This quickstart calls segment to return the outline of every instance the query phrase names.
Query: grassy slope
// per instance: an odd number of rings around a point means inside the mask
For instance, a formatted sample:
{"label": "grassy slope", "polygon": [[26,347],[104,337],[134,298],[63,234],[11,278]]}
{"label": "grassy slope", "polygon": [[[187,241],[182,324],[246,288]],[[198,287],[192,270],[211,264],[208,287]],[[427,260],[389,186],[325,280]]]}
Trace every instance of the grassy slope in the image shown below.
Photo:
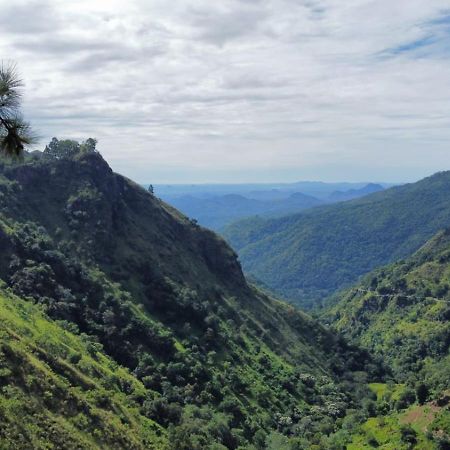
{"label": "grassy slope", "polygon": [[[371,448],[360,446],[373,434],[385,449],[408,448],[404,443],[400,445],[400,424],[411,424],[418,434],[418,448],[434,448],[438,439],[450,440],[450,412],[447,398],[450,387],[450,349],[450,231],[439,233],[411,257],[404,261],[377,270],[368,276],[356,287],[333,299],[337,303],[326,312],[324,319],[355,342],[360,343],[379,356],[392,368],[395,378],[413,387],[424,382],[428,389],[428,402],[423,405],[414,404],[405,411],[387,413],[387,417],[370,419],[355,440],[355,448]],[[379,400],[381,402],[386,385],[373,385]],[[426,439],[427,431],[436,437],[433,444]]]}
{"label": "grassy slope", "polygon": [[0,294],[0,440],[2,449],[34,448],[95,449],[99,448],[158,449],[166,448],[167,440],[165,430],[140,414],[137,399],[146,392],[142,384],[87,340],[66,330],[43,314],[40,308],[2,290]]}
{"label": "grassy slope", "polygon": [[361,284],[334,300],[338,303],[327,312],[326,320],[330,322],[340,331],[387,359],[399,376],[414,372],[426,366],[429,360],[437,361],[448,353],[450,330],[450,233],[446,231],[438,234],[411,258],[387,267],[379,269],[367,276]]}
{"label": "grassy slope", "polygon": [[[408,450],[412,448],[416,450],[448,449],[448,435],[450,428],[450,412],[448,406],[438,406],[434,401],[420,405],[416,403],[399,411],[393,411],[370,418],[355,431],[351,440],[347,445],[347,450],[369,450],[375,448],[386,450]],[[415,432],[414,445],[402,438],[402,427],[410,426]],[[382,396],[377,402],[380,406],[383,401]]]}
{"label": "grassy slope", "polygon": [[450,190],[450,172],[442,172],[416,183],[393,188],[359,199],[339,204],[316,208],[298,215],[273,220],[251,219],[231,225],[223,233],[238,252],[245,270],[273,289],[299,302],[304,306],[310,305],[319,298],[356,281],[359,276],[372,270],[376,267],[399,259],[412,253],[436,232],[450,224],[450,209],[448,201]]}

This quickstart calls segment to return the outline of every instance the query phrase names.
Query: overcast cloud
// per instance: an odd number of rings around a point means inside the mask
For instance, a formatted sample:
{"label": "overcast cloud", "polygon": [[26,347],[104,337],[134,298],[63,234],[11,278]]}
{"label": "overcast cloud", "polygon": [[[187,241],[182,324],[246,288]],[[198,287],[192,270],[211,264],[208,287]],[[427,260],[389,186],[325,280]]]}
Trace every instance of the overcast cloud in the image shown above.
{"label": "overcast cloud", "polygon": [[99,148],[114,169],[140,182],[198,182],[293,181],[301,179],[407,181],[450,167],[450,0],[223,0],[215,2],[204,0],[136,0],[132,1],[94,0],[0,1],[0,59],[16,61],[26,83],[25,113],[42,137],[41,148],[52,136],[82,139],[91,136],[99,139]]}

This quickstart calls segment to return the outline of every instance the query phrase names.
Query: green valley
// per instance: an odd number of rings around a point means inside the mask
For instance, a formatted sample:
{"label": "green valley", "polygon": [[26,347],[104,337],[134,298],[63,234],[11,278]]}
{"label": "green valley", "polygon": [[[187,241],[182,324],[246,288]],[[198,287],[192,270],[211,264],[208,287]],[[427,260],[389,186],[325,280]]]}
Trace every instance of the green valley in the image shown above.
{"label": "green valley", "polygon": [[225,228],[224,235],[238,252],[245,271],[276,292],[306,308],[317,307],[320,301],[337,290],[356,282],[358,278],[377,267],[410,255],[441,229],[447,227],[450,222],[450,172],[441,172],[415,183],[392,188],[351,201],[312,209],[299,214],[276,219],[253,218],[237,222]]}
{"label": "green valley", "polygon": [[152,395],[156,398],[158,394],[147,390],[132,374],[103,353],[101,345],[89,336],[72,332],[74,325],[67,322],[52,322],[42,311],[41,307],[22,300],[2,288],[0,295],[0,440],[2,449],[34,448],[95,449],[106,448],[153,449],[158,450],[167,448],[167,432],[159,425],[139,412],[141,399]]}

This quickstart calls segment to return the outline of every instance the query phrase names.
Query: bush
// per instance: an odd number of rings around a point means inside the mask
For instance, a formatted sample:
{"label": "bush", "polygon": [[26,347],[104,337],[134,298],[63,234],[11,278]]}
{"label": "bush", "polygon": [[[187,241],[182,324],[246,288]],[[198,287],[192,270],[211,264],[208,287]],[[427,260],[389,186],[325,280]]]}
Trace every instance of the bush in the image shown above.
{"label": "bush", "polygon": [[182,410],[179,404],[175,403],[170,403],[164,398],[157,398],[155,399],[151,399],[145,400],[142,409],[142,413],[147,417],[153,420],[162,425],[166,426],[170,424],[177,424],[180,422]]}
{"label": "bush", "polygon": [[401,438],[402,442],[403,442],[410,445],[410,447],[414,446],[417,442],[417,434],[415,430],[409,425],[402,425],[400,428]]}
{"label": "bush", "polygon": [[396,409],[399,410],[407,408],[410,405],[414,403],[416,399],[416,395],[414,391],[410,388],[406,388],[400,395],[399,399],[396,401],[395,406]]}

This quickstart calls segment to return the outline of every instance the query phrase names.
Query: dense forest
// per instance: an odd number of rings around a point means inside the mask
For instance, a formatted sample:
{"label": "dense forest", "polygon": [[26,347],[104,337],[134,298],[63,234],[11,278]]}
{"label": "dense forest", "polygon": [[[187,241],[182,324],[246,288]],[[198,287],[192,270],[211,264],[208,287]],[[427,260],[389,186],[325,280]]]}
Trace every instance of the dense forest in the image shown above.
{"label": "dense forest", "polygon": [[395,187],[351,201],[312,209],[299,214],[276,219],[251,218],[234,223],[225,229],[224,235],[238,253],[246,273],[260,281],[276,292],[306,308],[317,306],[318,302],[335,291],[356,282],[358,278],[377,267],[410,255],[441,229],[446,228],[450,222],[450,205],[448,201],[450,190],[450,172],[441,172],[416,183]]}
{"label": "dense forest", "polygon": [[[382,382],[386,370],[364,350],[350,344],[295,308],[267,296],[246,283],[235,254],[219,236],[197,225],[136,184],[113,172],[95,148],[95,141],[77,142],[53,140],[43,153],[28,155],[22,163],[4,163],[0,174],[0,245],[2,256],[0,267],[2,310],[2,386],[0,406],[0,437],[4,448],[30,447],[99,448],[106,442],[112,448],[227,449],[340,448],[340,428],[365,420],[363,399],[371,395],[368,381]],[[16,421],[19,410],[23,420]]]}

